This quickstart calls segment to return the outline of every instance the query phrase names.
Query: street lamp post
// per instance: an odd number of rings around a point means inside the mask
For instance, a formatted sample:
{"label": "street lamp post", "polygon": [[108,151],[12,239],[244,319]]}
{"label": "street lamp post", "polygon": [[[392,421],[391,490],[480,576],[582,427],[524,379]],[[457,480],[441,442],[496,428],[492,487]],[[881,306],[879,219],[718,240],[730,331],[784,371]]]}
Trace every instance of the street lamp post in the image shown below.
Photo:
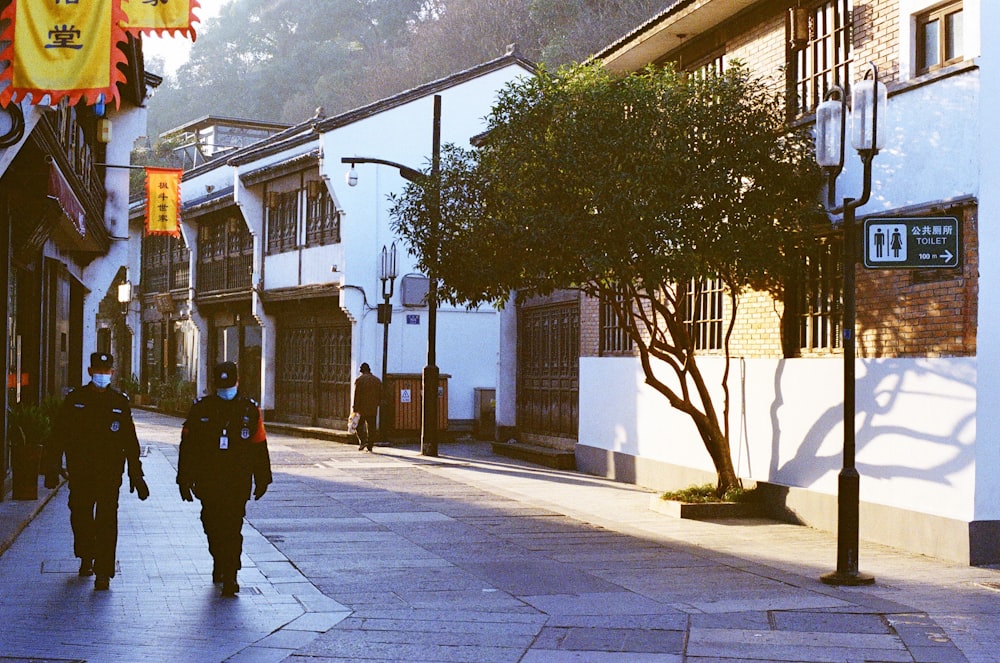
{"label": "street lamp post", "polygon": [[860,198],[844,197],[841,207],[835,207],[836,180],[843,168],[847,112],[847,100],[843,89],[834,85],[816,110],[816,160],[828,175],[828,208],[830,213],[843,212],[843,322],[844,424],[843,466],[838,478],[838,546],[836,571],[823,575],[821,579],[825,584],[851,586],[874,584],[874,577],[858,571],[860,478],[855,463],[855,337],[856,315],[855,269],[857,260],[856,209],[869,202],[872,181],[872,160],[883,145],[885,130],[879,123],[880,116],[884,123],[887,106],[886,88],[878,80],[878,72],[874,63],[870,63],[864,79],[855,85],[853,92],[852,115],[852,144],[858,153],[863,165],[863,189]]}
{"label": "street lamp post", "polygon": [[[391,321],[392,309],[390,301],[394,291],[394,281],[397,276],[396,260],[397,256],[396,245],[394,241],[389,249],[384,244],[381,251],[381,259],[379,273],[384,303],[379,305],[378,314],[378,322],[383,325],[383,345],[381,378],[385,384],[387,372],[387,360],[389,329]],[[386,424],[384,414],[384,408],[380,408],[380,415],[379,426],[381,433],[381,440],[386,442]]]}
{"label": "street lamp post", "polygon": [[436,328],[438,291],[436,275],[434,269],[437,260],[440,222],[440,193],[438,185],[440,176],[441,118],[441,95],[434,95],[432,143],[432,167],[429,175],[401,164],[383,159],[368,157],[342,157],[341,162],[352,165],[346,180],[351,187],[357,184],[357,174],[355,168],[356,164],[375,164],[386,165],[397,169],[403,178],[422,187],[431,186],[435,192],[435,198],[431,206],[428,233],[428,292],[427,296],[428,319],[427,363],[423,370],[423,406],[421,428],[421,454],[427,456],[438,456],[438,398],[439,370],[436,364]]}

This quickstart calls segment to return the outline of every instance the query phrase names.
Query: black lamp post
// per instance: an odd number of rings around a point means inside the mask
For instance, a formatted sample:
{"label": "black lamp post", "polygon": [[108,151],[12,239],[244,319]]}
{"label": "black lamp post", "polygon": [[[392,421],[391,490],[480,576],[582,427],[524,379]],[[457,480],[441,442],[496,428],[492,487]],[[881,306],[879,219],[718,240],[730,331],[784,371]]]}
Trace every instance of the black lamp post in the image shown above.
{"label": "black lamp post", "polygon": [[[381,259],[379,273],[379,278],[381,282],[384,303],[380,304],[378,308],[378,322],[383,325],[383,340],[382,369],[381,376],[384,383],[387,378],[387,358],[389,331],[389,325],[391,321],[392,309],[390,301],[394,291],[394,281],[397,276],[396,260],[397,256],[396,245],[394,241],[389,249],[384,244],[381,251]],[[380,417],[379,424],[382,442],[386,441],[386,423],[383,415],[384,409],[380,409]]]}
{"label": "black lamp post", "polygon": [[855,465],[855,334],[856,316],[855,293],[855,269],[857,260],[856,209],[866,204],[871,194],[872,160],[883,145],[884,127],[879,125],[880,114],[884,118],[887,106],[886,87],[879,83],[876,65],[870,63],[864,79],[854,86],[852,109],[852,143],[863,163],[863,190],[859,199],[844,197],[841,207],[835,207],[836,180],[843,168],[847,112],[847,100],[843,89],[834,85],[816,110],[816,160],[828,175],[828,208],[830,213],[843,213],[843,333],[844,381],[844,435],[843,466],[838,478],[838,547],[836,571],[823,575],[821,579],[825,584],[854,586],[874,583],[874,577],[858,571],[860,478]]}
{"label": "black lamp post", "polygon": [[375,164],[386,165],[397,169],[403,178],[422,187],[432,186],[438,193],[430,211],[428,235],[428,292],[427,296],[428,318],[427,363],[423,370],[423,403],[421,437],[421,455],[438,456],[438,397],[439,371],[436,360],[437,279],[433,269],[438,255],[438,234],[440,226],[440,193],[437,186],[440,175],[440,153],[441,95],[434,95],[432,143],[432,167],[429,175],[396,162],[370,157],[342,157],[341,162],[352,165],[346,180],[351,187],[357,184],[357,174],[355,168],[356,164]]}

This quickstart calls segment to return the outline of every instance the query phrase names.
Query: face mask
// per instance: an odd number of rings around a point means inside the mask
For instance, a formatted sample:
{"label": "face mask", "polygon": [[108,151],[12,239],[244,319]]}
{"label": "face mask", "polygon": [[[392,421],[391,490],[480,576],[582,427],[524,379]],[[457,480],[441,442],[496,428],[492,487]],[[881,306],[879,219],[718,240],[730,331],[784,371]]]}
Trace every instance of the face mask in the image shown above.
{"label": "face mask", "polygon": [[107,388],[111,383],[112,378],[111,374],[103,373],[94,373],[92,376],[92,381],[96,387],[103,389]]}
{"label": "face mask", "polygon": [[237,393],[237,386],[225,388],[220,388],[215,391],[218,397],[224,400],[229,401],[234,399]]}

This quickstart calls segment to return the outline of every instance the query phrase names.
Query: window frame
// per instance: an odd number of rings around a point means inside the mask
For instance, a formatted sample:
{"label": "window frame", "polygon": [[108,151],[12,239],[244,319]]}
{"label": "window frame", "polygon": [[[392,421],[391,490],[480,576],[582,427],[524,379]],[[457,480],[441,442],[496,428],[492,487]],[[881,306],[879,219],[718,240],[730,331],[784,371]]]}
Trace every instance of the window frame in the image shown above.
{"label": "window frame", "polygon": [[599,301],[599,323],[600,331],[599,344],[599,356],[628,355],[633,354],[635,346],[634,341],[615,313],[614,304],[623,304],[626,300],[625,289],[617,283],[614,288],[614,301],[609,301],[608,297],[601,297]]}
{"label": "window frame", "polygon": [[696,351],[720,351],[724,349],[725,287],[721,278],[694,278],[690,279],[684,292],[684,322]]}
{"label": "window frame", "polygon": [[[964,39],[964,8],[962,0],[955,0],[940,5],[915,15],[915,30],[914,34],[915,44],[915,74],[920,75],[935,71],[960,62],[964,60],[964,44],[956,43],[958,53],[954,57],[947,59],[947,46],[951,32],[947,21],[948,17],[957,14],[963,14],[963,24],[960,37]],[[928,25],[935,22],[939,24],[936,64],[927,65],[926,38],[926,29]]]}
{"label": "window frame", "polygon": [[794,356],[839,352],[843,351],[843,233],[835,233],[816,238],[814,242],[800,251],[795,277],[796,281],[794,291],[795,331]]}

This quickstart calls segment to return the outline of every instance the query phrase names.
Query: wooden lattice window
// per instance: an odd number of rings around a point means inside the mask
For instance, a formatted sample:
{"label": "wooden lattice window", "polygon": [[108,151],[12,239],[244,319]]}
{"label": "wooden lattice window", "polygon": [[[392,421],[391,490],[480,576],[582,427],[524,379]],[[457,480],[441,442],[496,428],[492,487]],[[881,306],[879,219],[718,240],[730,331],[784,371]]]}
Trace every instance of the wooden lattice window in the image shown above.
{"label": "wooden lattice window", "polygon": [[286,192],[269,192],[269,196],[274,202],[269,204],[267,216],[267,253],[278,253],[293,250],[297,247],[300,189]]}
{"label": "wooden lattice window", "polygon": [[323,192],[308,201],[306,211],[306,246],[318,246],[337,243],[341,242],[340,233],[340,216],[332,197],[324,188]]}

